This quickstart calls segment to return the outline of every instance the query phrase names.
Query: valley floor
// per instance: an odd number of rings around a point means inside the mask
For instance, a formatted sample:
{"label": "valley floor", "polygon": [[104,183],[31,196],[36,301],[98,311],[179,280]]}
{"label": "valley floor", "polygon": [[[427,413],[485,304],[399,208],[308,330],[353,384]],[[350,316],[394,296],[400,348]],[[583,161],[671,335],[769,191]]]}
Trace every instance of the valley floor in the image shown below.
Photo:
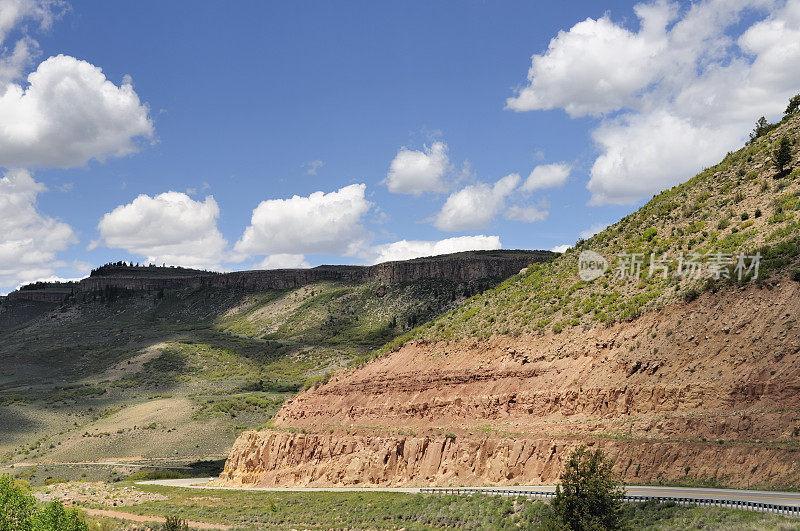
{"label": "valley floor", "polygon": [[[158,523],[166,516],[178,516],[191,521],[196,528],[241,529],[397,529],[418,530],[441,529],[506,529],[535,528],[544,518],[546,503],[498,496],[450,496],[389,492],[309,492],[234,490],[202,490],[125,482],[112,484],[73,483],[41,488],[37,496],[41,499],[59,498],[90,510],[90,520],[109,529],[123,529],[126,521]],[[629,521],[634,529],[670,530],[674,529],[787,530],[800,528],[800,520],[775,515],[715,508],[684,507],[649,502],[625,506]]]}

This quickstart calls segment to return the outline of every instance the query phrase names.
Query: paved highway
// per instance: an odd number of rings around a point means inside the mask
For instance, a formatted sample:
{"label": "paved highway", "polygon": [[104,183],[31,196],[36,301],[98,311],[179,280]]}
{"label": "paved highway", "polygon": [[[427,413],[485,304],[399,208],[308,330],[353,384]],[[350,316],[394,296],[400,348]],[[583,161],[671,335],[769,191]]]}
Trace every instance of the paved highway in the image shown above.
{"label": "paved highway", "polygon": [[[800,507],[800,492],[758,491],[748,490],[695,488],[683,487],[639,486],[628,486],[625,493],[629,496],[638,496],[688,498],[700,500],[706,499],[748,502]],[[175,479],[144,481],[138,484],[145,484],[202,489],[248,490],[271,491],[316,492],[324,491],[329,492],[384,492],[419,493],[420,488],[358,487],[224,487],[209,485],[210,481],[217,478],[194,478],[192,479]],[[555,486],[532,485],[530,486],[494,487],[482,488],[486,490],[523,491],[554,492]]]}

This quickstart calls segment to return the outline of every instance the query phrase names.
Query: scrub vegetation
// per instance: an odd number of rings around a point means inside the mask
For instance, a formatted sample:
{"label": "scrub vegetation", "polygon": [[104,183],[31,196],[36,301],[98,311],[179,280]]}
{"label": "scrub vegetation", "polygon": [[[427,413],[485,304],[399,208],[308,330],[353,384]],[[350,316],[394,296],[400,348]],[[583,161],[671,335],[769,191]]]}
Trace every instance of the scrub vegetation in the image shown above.
{"label": "scrub vegetation", "polygon": [[[586,240],[581,240],[563,254],[545,262],[531,265],[526,271],[471,299],[461,306],[397,339],[384,350],[391,350],[412,339],[432,340],[473,337],[483,338],[498,334],[540,333],[549,330],[557,333],[574,326],[594,326],[634,319],[650,309],[661,307],[672,301],[691,300],[706,290],[724,289],[739,282],[735,271],[735,256],[762,254],[758,281],[796,269],[800,255],[800,114],[792,112],[777,124],[765,124],[745,147],[726,156],[723,161],[683,183],[657,195],[638,210]],[[731,278],[682,279],[675,276],[679,257],[694,254],[706,255],[705,264],[711,263],[719,252],[723,259],[734,259],[729,266]],[[579,254],[585,250],[593,250],[607,259],[609,267],[601,277],[591,282],[582,281],[577,275]],[[637,253],[642,261],[639,279],[618,278],[618,255]],[[665,260],[670,272],[666,279],[658,268],[650,275],[650,257]],[[753,271],[743,275],[741,282],[752,281]]]}
{"label": "scrub vegetation", "polygon": [[[0,406],[0,470],[39,484],[53,477],[115,480],[135,472],[141,467],[183,467],[198,460],[222,460],[240,431],[263,426],[289,397],[300,390],[325,380],[329,374],[495,284],[491,279],[463,283],[428,279],[389,286],[372,283],[319,282],[295,289],[252,292],[218,289],[163,290],[156,294],[104,292],[89,300],[70,300],[54,310],[19,327],[0,331]],[[135,458],[117,466],[80,466],[68,464],[123,458]]]}

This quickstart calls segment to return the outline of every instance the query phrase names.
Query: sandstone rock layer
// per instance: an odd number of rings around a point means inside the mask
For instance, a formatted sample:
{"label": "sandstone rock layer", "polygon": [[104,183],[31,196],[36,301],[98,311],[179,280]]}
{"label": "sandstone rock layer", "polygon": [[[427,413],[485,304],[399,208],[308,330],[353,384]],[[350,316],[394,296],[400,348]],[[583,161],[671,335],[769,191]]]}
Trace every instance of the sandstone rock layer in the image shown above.
{"label": "sandstone rock layer", "polygon": [[415,484],[523,484],[555,481],[565,453],[576,444],[600,445],[616,458],[616,466],[628,481],[647,482],[661,479],[712,480],[733,486],[800,486],[800,283],[784,279],[709,293],[690,303],[677,303],[628,323],[586,330],[577,328],[557,334],[411,344],[356,371],[344,373],[288,402],[274,419],[279,431],[247,432],[236,443],[220,481],[248,485]]}

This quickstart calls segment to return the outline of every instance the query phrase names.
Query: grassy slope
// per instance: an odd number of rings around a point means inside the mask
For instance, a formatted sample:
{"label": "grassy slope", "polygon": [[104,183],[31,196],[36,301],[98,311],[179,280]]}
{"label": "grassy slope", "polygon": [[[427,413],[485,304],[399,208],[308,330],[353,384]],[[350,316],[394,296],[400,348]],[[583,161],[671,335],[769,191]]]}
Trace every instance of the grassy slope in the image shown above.
{"label": "grassy slope", "polygon": [[[590,326],[635,318],[648,309],[661,306],[678,297],[692,297],[696,290],[720,287],[708,282],[646,276],[650,253],[659,257],[665,253],[673,260],[670,271],[675,272],[680,253],[750,253],[759,248],[766,258],[761,262],[761,277],[796,266],[800,245],[800,165],[798,161],[798,138],[800,134],[800,113],[783,120],[778,127],[684,183],[659,194],[637,211],[550,261],[529,267],[526,274],[516,276],[402,338],[402,341],[418,338],[431,339],[486,337],[495,334],[533,333],[547,329],[558,331],[571,326]],[[603,277],[591,283],[581,281],[577,274],[578,255],[587,248],[605,256],[611,266]],[[639,282],[615,279],[615,259],[617,253],[635,253],[644,255],[644,272]],[[778,179],[771,162],[772,154],[783,134],[795,141],[792,147],[794,169]]]}
{"label": "grassy slope", "polygon": [[[114,488],[118,491],[123,487],[161,495],[167,498],[118,508],[124,512],[152,516],[176,515],[189,520],[232,525],[237,529],[295,529],[299,528],[396,529],[418,530],[439,529],[534,529],[546,517],[546,503],[496,496],[455,496],[370,492],[317,492],[199,491],[195,490],[123,483]],[[715,508],[682,507],[671,504],[644,503],[626,506],[626,512],[632,528],[657,530],[680,529],[744,529],[753,530],[794,529],[798,520],[775,515]],[[108,499],[124,499],[130,493],[121,493]],[[115,508],[106,506],[95,503],[88,505],[97,508]]]}
{"label": "grassy slope", "polygon": [[[430,319],[491,284],[487,281],[467,284],[429,280],[380,288],[377,284],[319,283],[292,290],[247,293],[218,290],[167,292],[163,298],[133,297],[109,301],[70,303],[13,331],[0,333],[0,468],[23,462],[41,464],[16,471],[38,483],[47,477],[73,477],[79,472],[91,478],[109,477],[113,468],[78,470],[73,466],[45,464],[128,457],[166,462],[223,457],[239,432],[265,423],[286,398],[302,387],[324,378],[326,373],[374,349],[412,327]],[[118,476],[127,470],[117,467]]]}

